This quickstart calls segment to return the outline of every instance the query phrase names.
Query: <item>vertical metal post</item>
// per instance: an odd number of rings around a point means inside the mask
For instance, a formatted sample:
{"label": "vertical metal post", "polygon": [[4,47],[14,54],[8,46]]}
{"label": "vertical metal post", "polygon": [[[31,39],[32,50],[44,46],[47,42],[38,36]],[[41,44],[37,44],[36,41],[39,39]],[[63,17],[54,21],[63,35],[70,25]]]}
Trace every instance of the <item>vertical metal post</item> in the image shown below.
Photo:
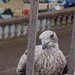
{"label": "vertical metal post", "polygon": [[27,59],[26,70],[26,75],[34,75],[34,58],[35,52],[36,38],[36,24],[38,17],[38,6],[39,0],[30,0],[30,14],[29,27],[28,40],[28,45],[27,49],[28,49],[27,55]]}
{"label": "vertical metal post", "polygon": [[75,11],[74,14],[74,19],[73,24],[72,35],[71,42],[70,53],[70,57],[68,63],[69,61],[68,70],[68,75],[74,75],[74,71],[75,61]]}
{"label": "vertical metal post", "polygon": [[50,11],[49,4],[48,2],[47,6],[47,10]]}

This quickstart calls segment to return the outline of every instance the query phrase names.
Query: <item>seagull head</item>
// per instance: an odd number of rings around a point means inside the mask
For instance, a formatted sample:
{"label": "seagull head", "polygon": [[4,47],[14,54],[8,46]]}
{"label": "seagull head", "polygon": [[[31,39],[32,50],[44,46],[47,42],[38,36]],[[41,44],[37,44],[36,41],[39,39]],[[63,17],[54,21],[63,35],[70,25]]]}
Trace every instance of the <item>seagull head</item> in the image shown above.
{"label": "seagull head", "polygon": [[58,43],[58,38],[55,32],[50,30],[46,30],[48,31],[44,31],[44,32],[40,34],[39,39],[41,39],[42,47],[43,50],[47,48],[49,48],[55,45],[55,43]]}

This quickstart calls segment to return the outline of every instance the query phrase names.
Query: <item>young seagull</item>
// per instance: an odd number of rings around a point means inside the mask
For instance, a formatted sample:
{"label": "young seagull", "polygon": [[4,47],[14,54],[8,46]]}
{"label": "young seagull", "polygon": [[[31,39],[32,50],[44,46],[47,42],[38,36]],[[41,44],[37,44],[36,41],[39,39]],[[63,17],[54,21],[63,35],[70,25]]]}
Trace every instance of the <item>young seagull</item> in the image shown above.
{"label": "young seagull", "polygon": [[[34,72],[35,74],[33,75],[62,75],[62,73],[66,65],[66,59],[62,52],[59,48],[58,42],[58,38],[55,32],[48,30],[46,31],[44,31],[39,37],[40,40],[41,38],[41,43],[43,44],[35,46],[35,57]],[[16,71],[18,75],[26,75],[25,71],[26,73],[26,69],[27,55],[27,49],[26,51],[21,57],[17,67]]]}

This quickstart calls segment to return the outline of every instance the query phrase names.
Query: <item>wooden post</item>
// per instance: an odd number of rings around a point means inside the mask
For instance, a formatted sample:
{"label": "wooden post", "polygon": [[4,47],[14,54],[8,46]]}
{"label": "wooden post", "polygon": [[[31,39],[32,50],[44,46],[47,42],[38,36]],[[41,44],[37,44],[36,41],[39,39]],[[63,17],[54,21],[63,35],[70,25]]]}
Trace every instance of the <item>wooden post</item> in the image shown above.
{"label": "wooden post", "polygon": [[68,75],[74,75],[75,62],[75,11],[74,13],[74,19],[73,23],[72,36],[71,41],[70,54],[69,62],[68,69]]}
{"label": "wooden post", "polygon": [[36,24],[38,17],[38,6],[39,0],[30,0],[30,5],[31,3],[30,8],[30,14],[29,27],[28,40],[28,45],[27,50],[28,48],[27,58],[26,71],[26,75],[34,75],[34,58],[35,52],[36,38]]}

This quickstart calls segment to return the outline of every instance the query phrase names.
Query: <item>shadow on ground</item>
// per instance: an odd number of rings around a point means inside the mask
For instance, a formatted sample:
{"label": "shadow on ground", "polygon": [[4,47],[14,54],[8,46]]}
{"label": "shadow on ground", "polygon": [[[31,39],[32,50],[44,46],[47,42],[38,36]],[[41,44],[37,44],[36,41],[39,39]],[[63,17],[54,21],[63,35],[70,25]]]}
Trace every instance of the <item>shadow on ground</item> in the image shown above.
{"label": "shadow on ground", "polygon": [[[20,44],[18,45],[6,47],[0,47],[0,75],[16,75],[16,71],[15,70],[21,55],[23,54],[26,49],[26,46],[24,44]],[[60,48],[66,56],[67,55],[69,54],[70,47],[70,43],[71,39],[70,41],[71,37],[71,34],[69,33],[67,34],[66,34],[58,36],[59,40],[59,44]]]}

